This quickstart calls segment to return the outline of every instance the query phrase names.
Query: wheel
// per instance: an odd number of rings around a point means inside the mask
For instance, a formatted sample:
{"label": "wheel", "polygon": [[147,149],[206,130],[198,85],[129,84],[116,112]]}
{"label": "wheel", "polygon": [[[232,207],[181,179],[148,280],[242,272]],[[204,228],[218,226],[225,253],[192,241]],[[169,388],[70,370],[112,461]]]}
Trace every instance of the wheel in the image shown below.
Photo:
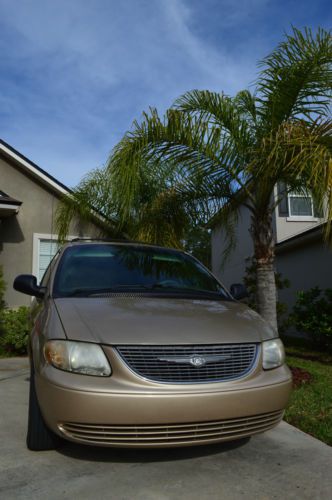
{"label": "wheel", "polygon": [[33,366],[31,366],[30,375],[29,405],[28,418],[28,426],[26,442],[28,449],[35,451],[49,450],[57,448],[61,442],[61,438],[48,429],[45,423],[39,407],[35,387],[35,382]]}

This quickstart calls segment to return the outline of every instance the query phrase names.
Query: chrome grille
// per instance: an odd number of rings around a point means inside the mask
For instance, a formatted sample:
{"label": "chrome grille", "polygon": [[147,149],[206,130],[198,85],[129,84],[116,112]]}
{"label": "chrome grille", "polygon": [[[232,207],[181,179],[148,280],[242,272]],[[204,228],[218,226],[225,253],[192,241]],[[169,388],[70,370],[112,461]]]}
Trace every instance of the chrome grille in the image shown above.
{"label": "chrome grille", "polygon": [[87,423],[67,422],[58,425],[59,429],[68,437],[83,443],[107,446],[140,447],[148,447],[179,446],[210,443],[235,439],[267,431],[277,425],[282,419],[283,411],[276,411],[258,415],[216,421],[181,424],[147,425],[107,425]]}
{"label": "chrome grille", "polygon": [[126,364],[137,374],[147,379],[167,383],[203,383],[223,381],[242,377],[252,370],[256,360],[258,348],[256,344],[223,344],[217,345],[171,346],[116,346],[117,351]]}

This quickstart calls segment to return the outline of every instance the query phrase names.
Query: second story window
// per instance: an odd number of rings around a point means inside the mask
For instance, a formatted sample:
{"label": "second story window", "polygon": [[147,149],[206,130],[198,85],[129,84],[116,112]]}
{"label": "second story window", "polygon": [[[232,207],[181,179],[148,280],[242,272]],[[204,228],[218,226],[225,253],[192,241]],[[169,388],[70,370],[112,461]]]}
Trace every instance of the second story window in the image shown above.
{"label": "second story window", "polygon": [[279,182],[277,185],[277,195],[279,199],[278,213],[279,217],[284,217],[291,221],[308,221],[313,220],[318,221],[318,219],[323,217],[323,213],[316,205],[310,192],[306,191],[293,191],[287,192],[287,188],[283,182]]}
{"label": "second story window", "polygon": [[292,192],[288,194],[288,211],[290,217],[314,217],[314,213],[313,200],[309,193],[299,192]]}

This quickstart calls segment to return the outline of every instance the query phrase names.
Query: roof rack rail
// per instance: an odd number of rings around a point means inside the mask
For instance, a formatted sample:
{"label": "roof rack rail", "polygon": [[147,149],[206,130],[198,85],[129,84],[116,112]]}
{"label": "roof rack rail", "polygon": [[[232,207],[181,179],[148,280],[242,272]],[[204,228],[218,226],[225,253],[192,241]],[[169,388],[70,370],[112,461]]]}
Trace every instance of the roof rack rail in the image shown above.
{"label": "roof rack rail", "polygon": [[132,242],[131,240],[123,238],[103,238],[83,237],[76,237],[71,239],[67,241],[69,242],[86,241],[92,241],[111,242]]}
{"label": "roof rack rail", "polygon": [[[118,243],[124,243],[140,245],[145,245],[151,247],[165,248],[163,246],[156,244],[133,240],[122,238],[123,239],[117,238],[103,238],[81,237],[77,237],[67,241],[69,242],[67,243],[78,242],[89,242],[89,241],[93,242]],[[167,247],[167,248],[179,251],[183,251],[183,250],[170,247]]]}

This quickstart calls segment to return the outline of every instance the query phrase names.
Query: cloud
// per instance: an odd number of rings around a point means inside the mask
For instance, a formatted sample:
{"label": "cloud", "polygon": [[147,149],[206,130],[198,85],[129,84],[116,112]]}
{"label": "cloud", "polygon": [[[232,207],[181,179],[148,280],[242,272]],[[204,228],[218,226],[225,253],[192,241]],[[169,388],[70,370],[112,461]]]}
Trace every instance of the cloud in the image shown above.
{"label": "cloud", "polygon": [[[143,110],[155,105],[162,113],[181,93],[194,88],[207,88],[232,94],[245,87],[255,78],[255,61],[270,49],[271,42],[268,26],[257,23],[280,3],[272,0],[239,0],[234,8],[233,0],[122,0],[56,0],[0,0],[1,15],[0,20],[0,136],[62,181],[72,185],[88,170],[104,163],[112,147],[130,126],[134,118],[139,118]],[[280,30],[270,28],[270,32],[280,38]]]}

